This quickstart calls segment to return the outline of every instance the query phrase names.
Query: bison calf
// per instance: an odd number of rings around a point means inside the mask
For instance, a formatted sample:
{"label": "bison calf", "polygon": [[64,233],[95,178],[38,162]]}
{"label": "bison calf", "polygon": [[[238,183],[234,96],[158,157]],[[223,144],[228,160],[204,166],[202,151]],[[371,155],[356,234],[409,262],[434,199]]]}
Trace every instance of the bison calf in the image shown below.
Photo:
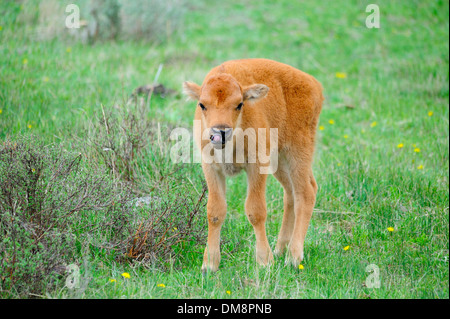
{"label": "bison calf", "polygon": [[[201,86],[191,82],[183,82],[184,92],[193,100],[198,101],[195,117],[201,124],[201,132],[206,132],[206,137],[195,136],[203,153],[202,166],[209,192],[207,207],[208,227],[208,238],[204,256],[202,270],[217,271],[220,260],[220,231],[226,215],[227,207],[225,193],[225,178],[244,170],[247,174],[248,187],[245,208],[246,214],[254,229],[256,240],[256,258],[258,263],[266,265],[274,259],[266,236],[265,223],[267,215],[265,193],[267,175],[260,170],[276,161],[277,167],[271,172],[284,188],[284,213],[275,253],[280,254],[288,248],[291,261],[296,266],[303,260],[304,241],[315,203],[317,187],[312,171],[312,166],[316,129],[323,102],[322,86],[314,77],[288,65],[265,59],[245,59],[226,62],[212,69],[205,78]],[[276,149],[271,149],[270,140],[266,138],[270,129],[277,129]],[[257,156],[261,150],[271,154],[269,163],[263,161]],[[221,153],[226,149],[232,149],[231,161],[225,161]],[[213,160],[205,161],[205,155],[214,153]],[[243,160],[236,161],[239,152],[243,153]],[[256,134],[265,129],[266,135]],[[255,134],[248,133],[252,128]]]}

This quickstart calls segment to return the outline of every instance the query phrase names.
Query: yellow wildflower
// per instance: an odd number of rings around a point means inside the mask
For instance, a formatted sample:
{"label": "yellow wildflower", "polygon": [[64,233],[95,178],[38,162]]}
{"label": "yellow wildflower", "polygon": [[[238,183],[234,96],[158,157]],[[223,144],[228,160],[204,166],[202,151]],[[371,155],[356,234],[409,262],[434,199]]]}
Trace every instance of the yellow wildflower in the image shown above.
{"label": "yellow wildflower", "polygon": [[0,109],[0,113],[1,115],[3,111],[1,110],[3,109]]}
{"label": "yellow wildflower", "polygon": [[346,246],[343,248],[345,251],[349,250],[350,246]]}
{"label": "yellow wildflower", "polygon": [[71,47],[67,47],[66,52],[69,53],[73,50],[72,49]]}
{"label": "yellow wildflower", "polygon": [[229,290],[228,290],[225,292],[229,295],[231,295],[231,291]]}
{"label": "yellow wildflower", "polygon": [[420,170],[424,169],[424,166],[422,165],[420,165],[416,168]]}
{"label": "yellow wildflower", "polygon": [[305,269],[303,268],[305,267],[301,264],[299,264],[298,268],[301,270]]}
{"label": "yellow wildflower", "polygon": [[27,65],[28,63],[28,59],[26,58],[24,58],[22,62],[24,64],[22,65]]}
{"label": "yellow wildflower", "polygon": [[428,114],[429,118],[430,117],[433,115],[433,111],[429,111]]}
{"label": "yellow wildflower", "polygon": [[390,232],[393,232],[394,230],[394,228],[393,227],[389,227],[386,229]]}
{"label": "yellow wildflower", "polygon": [[335,78],[339,78],[342,79],[347,78],[347,74],[344,72],[336,72],[335,76],[337,77]]}
{"label": "yellow wildflower", "polygon": [[342,136],[346,139],[350,136],[347,135]]}
{"label": "yellow wildflower", "polygon": [[30,124],[29,123],[27,127],[30,129],[32,128],[32,125]]}
{"label": "yellow wildflower", "polygon": [[0,27],[0,31],[2,31],[3,27],[1,25]]}
{"label": "yellow wildflower", "polygon": [[405,146],[403,145],[405,144],[401,143],[397,145],[397,148],[402,148]]}
{"label": "yellow wildflower", "polygon": [[375,121],[370,124],[371,127],[375,127],[377,124],[377,122]]}
{"label": "yellow wildflower", "polygon": [[420,152],[420,148],[417,148],[417,146],[414,150],[414,152],[419,153]]}
{"label": "yellow wildflower", "polygon": [[339,167],[343,165],[340,163],[337,164],[338,168]]}
{"label": "yellow wildflower", "polygon": [[157,284],[157,287],[165,288],[166,287],[165,284],[160,283],[162,284]]}
{"label": "yellow wildflower", "polygon": [[333,119],[331,119],[327,122],[329,122],[329,124],[333,125],[335,122]]}
{"label": "yellow wildflower", "polygon": [[126,272],[125,272],[121,274],[123,277],[128,279],[129,277],[130,279],[130,274]]}
{"label": "yellow wildflower", "polygon": [[33,174],[35,171],[34,167],[32,170]]}
{"label": "yellow wildflower", "polygon": [[114,283],[112,282],[116,282],[116,279],[109,279],[109,282]]}
{"label": "yellow wildflower", "polygon": [[323,130],[326,128],[322,125],[320,125],[319,128],[319,130]]}

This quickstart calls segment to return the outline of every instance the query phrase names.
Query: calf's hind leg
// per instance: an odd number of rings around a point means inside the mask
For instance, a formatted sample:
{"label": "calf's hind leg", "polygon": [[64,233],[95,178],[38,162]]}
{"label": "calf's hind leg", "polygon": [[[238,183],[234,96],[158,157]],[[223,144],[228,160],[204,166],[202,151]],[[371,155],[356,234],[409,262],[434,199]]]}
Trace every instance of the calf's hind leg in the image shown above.
{"label": "calf's hind leg", "polygon": [[291,255],[293,265],[296,266],[304,259],[304,243],[307,231],[316,201],[317,185],[312,172],[311,168],[299,165],[297,165],[291,172],[291,179],[293,188],[294,200],[294,208],[295,220],[291,240],[289,245],[290,257]]}
{"label": "calf's hind leg", "polygon": [[274,173],[274,177],[280,182],[284,189],[284,196],[283,200],[284,206],[284,211],[281,228],[279,234],[275,250],[275,254],[279,255],[283,254],[291,239],[294,227],[295,218],[294,211],[294,196],[292,184],[289,175],[285,169],[287,169],[280,165],[276,173]]}

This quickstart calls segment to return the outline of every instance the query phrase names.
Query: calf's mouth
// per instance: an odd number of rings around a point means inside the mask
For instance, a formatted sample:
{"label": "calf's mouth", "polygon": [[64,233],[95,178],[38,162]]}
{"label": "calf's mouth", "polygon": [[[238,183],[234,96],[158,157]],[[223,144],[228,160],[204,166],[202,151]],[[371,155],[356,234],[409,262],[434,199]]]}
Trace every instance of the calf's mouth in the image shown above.
{"label": "calf's mouth", "polygon": [[232,135],[232,130],[231,128],[227,128],[223,129],[212,128],[211,130],[210,139],[211,142],[215,148],[223,149],[225,147],[225,143],[230,140],[230,139]]}

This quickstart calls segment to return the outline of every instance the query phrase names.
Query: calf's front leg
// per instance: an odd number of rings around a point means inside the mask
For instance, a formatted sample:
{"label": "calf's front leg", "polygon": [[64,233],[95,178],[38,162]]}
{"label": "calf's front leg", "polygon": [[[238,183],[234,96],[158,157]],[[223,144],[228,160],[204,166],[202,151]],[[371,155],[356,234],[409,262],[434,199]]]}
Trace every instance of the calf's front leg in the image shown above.
{"label": "calf's front leg", "polygon": [[204,164],[203,169],[207,183],[208,189],[207,215],[208,221],[208,235],[207,244],[204,253],[202,268],[202,272],[211,271],[217,271],[220,261],[220,234],[221,228],[226,216],[227,207],[225,193],[225,177],[222,173],[215,170],[208,164]]}
{"label": "calf's front leg", "polygon": [[258,263],[265,266],[266,265],[273,261],[273,255],[267,239],[265,225],[267,215],[265,193],[267,175],[258,173],[260,172],[256,169],[251,169],[247,172],[248,182],[248,186],[247,197],[245,207],[246,214],[254,229],[256,240],[256,259]]}

